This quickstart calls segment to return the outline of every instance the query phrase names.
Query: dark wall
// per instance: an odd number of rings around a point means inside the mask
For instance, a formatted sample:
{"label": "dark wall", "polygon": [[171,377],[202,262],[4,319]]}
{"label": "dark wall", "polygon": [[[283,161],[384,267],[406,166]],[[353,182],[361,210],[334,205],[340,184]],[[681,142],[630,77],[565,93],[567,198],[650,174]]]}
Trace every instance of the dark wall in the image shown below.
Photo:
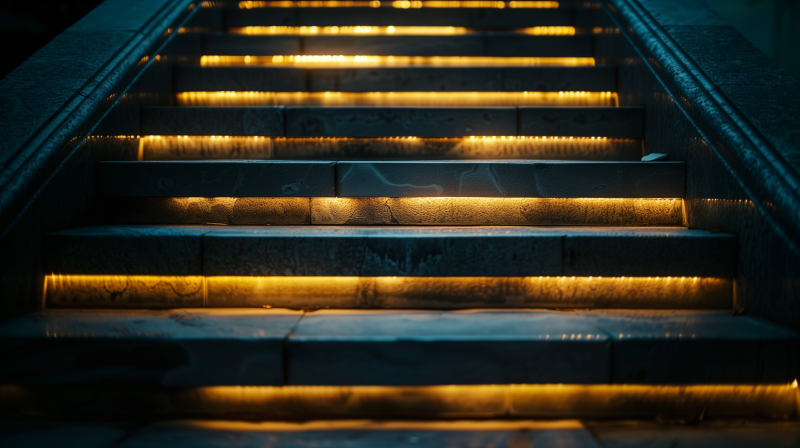
{"label": "dark wall", "polygon": [[4,0],[0,5],[0,46],[3,50],[3,56],[0,60],[0,80],[4,77],[46,44],[101,3],[104,0]]}

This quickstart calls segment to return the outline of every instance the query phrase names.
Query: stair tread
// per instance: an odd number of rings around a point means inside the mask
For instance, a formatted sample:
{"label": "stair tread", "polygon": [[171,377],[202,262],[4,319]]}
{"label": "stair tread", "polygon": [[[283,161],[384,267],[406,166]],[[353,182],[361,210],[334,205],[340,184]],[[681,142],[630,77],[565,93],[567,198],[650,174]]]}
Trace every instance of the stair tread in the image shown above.
{"label": "stair tread", "polygon": [[[790,382],[796,374],[799,333],[753,316],[734,316],[725,311],[597,311],[563,312],[536,310],[400,311],[320,311],[305,314],[283,310],[182,309],[165,311],[51,310],[15,318],[0,324],[0,341],[9,348],[6,368],[0,376],[4,381],[44,383],[84,382],[93,380],[146,381],[175,386],[223,384],[388,385],[548,383],[589,384],[650,384]],[[156,356],[149,364],[138,359],[143,356]]]}
{"label": "stair tread", "polygon": [[98,185],[100,193],[105,196],[174,197],[503,197],[556,198],[682,198],[684,194],[684,162],[527,161],[523,160],[479,161],[380,161],[358,162],[246,160],[242,161],[184,161],[102,162],[98,164]]}
{"label": "stair tread", "polygon": [[264,8],[250,9],[226,8],[224,16],[224,27],[266,26],[359,26],[367,24],[371,26],[445,26],[499,28],[539,26],[571,26],[574,22],[572,8],[524,9],[470,8],[433,8],[411,9],[360,7],[337,8]]}
{"label": "stair tread", "polygon": [[502,421],[410,421],[384,422],[368,421],[314,421],[302,423],[280,422],[192,421],[158,422],[145,427],[134,434],[122,444],[121,448],[175,446],[214,447],[228,445],[234,440],[243,446],[297,447],[308,446],[368,448],[380,446],[390,448],[413,446],[430,447],[455,446],[549,446],[561,446],[587,448],[600,448],[592,436],[578,420],[534,421],[526,420],[510,422]]}
{"label": "stair tread", "polygon": [[148,275],[233,275],[256,276],[283,275],[406,276],[665,276],[731,277],[735,271],[736,236],[682,228],[508,227],[462,227],[262,226],[94,226],[51,233],[46,238],[46,272],[65,274]]}
{"label": "stair tread", "polygon": [[497,107],[361,106],[265,106],[245,107],[225,106],[221,107],[195,106],[191,107],[146,107],[141,110],[142,131],[143,135],[208,135],[314,137],[370,137],[393,136],[430,137],[498,136],[550,136],[642,138],[643,109],[638,107]]}
{"label": "stair tread", "polygon": [[174,72],[175,88],[177,92],[192,91],[305,91],[319,92],[338,91],[342,92],[409,91],[451,91],[473,92],[477,91],[540,92],[579,91],[617,91],[617,66],[515,66],[511,64],[504,66],[493,64],[488,66],[478,63],[461,66],[366,66],[363,62],[353,66],[342,63],[316,67],[268,66],[207,66],[177,65]]}

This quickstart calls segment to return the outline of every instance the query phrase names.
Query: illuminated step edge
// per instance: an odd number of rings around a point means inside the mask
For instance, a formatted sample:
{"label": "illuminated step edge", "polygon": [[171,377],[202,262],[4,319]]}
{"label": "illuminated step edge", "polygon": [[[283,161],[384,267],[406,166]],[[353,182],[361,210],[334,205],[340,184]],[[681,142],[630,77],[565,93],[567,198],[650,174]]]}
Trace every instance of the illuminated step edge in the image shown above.
{"label": "illuminated step edge", "polygon": [[204,34],[202,55],[245,56],[302,55],[354,55],[397,56],[453,56],[538,57],[594,57],[594,34],[563,36],[536,35],[513,33],[475,33],[455,35],[283,35],[259,35],[216,33]]}
{"label": "illuminated step edge", "polygon": [[[390,55],[386,56],[368,55],[274,55],[270,56],[240,55],[204,55],[200,57],[200,66],[204,68],[236,67],[293,68],[319,69],[356,68],[462,68],[469,67],[478,69],[491,68],[497,71],[503,67],[528,68],[558,66],[555,68],[595,66],[595,59],[590,57],[522,57],[472,56],[400,56]],[[181,67],[197,67],[196,65],[180,64]]]}
{"label": "illuminated step edge", "polygon": [[97,184],[101,196],[158,197],[445,197],[539,198],[682,198],[684,194],[684,162],[580,162],[558,161],[378,161],[371,162],[279,161],[245,160],[241,161],[196,161],[100,162],[97,166]]}
{"label": "illuminated step edge", "polygon": [[593,311],[567,312],[517,309],[509,310],[427,311],[322,310],[311,313],[284,310],[220,309],[136,310],[50,310],[0,322],[0,338],[5,366],[0,373],[2,384],[56,384],[90,382],[133,383],[178,387],[221,385],[374,385],[401,386],[465,384],[700,384],[791,383],[796,376],[799,333],[753,316],[734,316],[728,311]]}
{"label": "illuminated step edge", "polygon": [[45,238],[45,272],[56,274],[254,276],[353,276],[472,277],[586,276],[733,277],[736,263],[736,236],[684,228],[622,227],[438,227],[364,226],[120,226],[86,227],[50,233]]}
{"label": "illuminated step edge", "polygon": [[[578,23],[586,23],[584,18],[593,12],[570,8],[536,9],[497,9],[489,10],[477,8],[461,9],[442,8],[406,9],[382,8],[263,8],[244,10],[229,8],[224,11],[210,12],[222,21],[223,29],[257,26],[316,26],[320,27],[339,26],[448,26],[473,28],[496,29],[522,28],[540,26],[574,26]],[[575,15],[579,16],[582,21],[576,21]]]}
{"label": "illuminated step edge", "polygon": [[[601,448],[590,433],[578,420],[542,421],[521,420],[510,421],[457,420],[453,421],[405,421],[387,422],[342,420],[301,422],[249,422],[192,420],[156,422],[139,429],[125,440],[126,447],[161,447],[167,443],[174,446],[177,439],[184,446],[206,447],[211,446],[229,446],[231,439],[255,447],[306,447],[318,446],[341,447],[353,446],[395,448],[416,444],[423,446],[456,447],[517,447],[559,446],[589,448]],[[17,430],[14,434],[24,434],[24,430]]]}
{"label": "illuminated step edge", "polygon": [[[384,27],[378,26],[329,26],[325,27],[311,26],[294,27],[290,26],[249,26],[245,27],[229,27],[226,32],[232,34],[261,35],[358,35],[362,36],[375,35],[448,35],[474,33],[478,31],[462,27],[444,26],[388,26]],[[576,35],[576,27],[566,26],[540,26],[517,29],[513,32],[534,35]]]}
{"label": "illuminated step edge", "polygon": [[731,309],[733,280],[720,278],[652,277],[250,277],[154,276],[48,275],[45,281],[46,306],[58,308],[116,308],[120,309],[202,307],[252,307],[306,309],[457,309],[480,308],[526,308],[709,309]]}
{"label": "illuminated step edge", "polygon": [[[619,139],[602,137],[492,136],[477,137],[429,138],[408,137],[360,138],[333,137],[327,138],[212,136],[151,136],[135,140],[139,142],[138,160],[156,161],[181,160],[294,160],[311,159],[316,160],[381,159],[386,158],[428,160],[490,159],[494,160],[511,159],[605,161],[639,161],[643,155],[641,139]],[[128,144],[112,137],[90,137],[89,143]]]}
{"label": "illuminated step edge", "polygon": [[560,108],[556,107],[385,107],[145,107],[141,109],[141,127],[143,135],[203,135],[317,137],[386,137],[399,136],[432,137],[496,136],[546,136],[550,135],[584,137],[641,138],[643,125],[643,109],[639,107]]}
{"label": "illuminated step edge", "polygon": [[190,197],[186,198],[114,197],[106,200],[102,207],[107,217],[107,222],[123,224],[178,224],[269,225],[390,225],[433,226],[437,225],[460,226],[509,225],[562,226],[678,226],[682,224],[683,199],[607,199],[585,198],[565,199],[541,198],[265,198]]}
{"label": "illuminated step edge", "polygon": [[264,419],[358,418],[486,418],[490,417],[545,418],[615,418],[636,417],[652,419],[657,416],[695,417],[702,412],[705,418],[730,417],[746,417],[792,419],[797,417],[798,388],[788,385],[759,385],[755,384],[664,386],[630,385],[496,385],[401,387],[359,386],[315,386],[163,388],[124,386],[92,386],[71,384],[67,386],[0,386],[0,414],[17,418],[23,412],[38,415],[85,417],[185,418],[189,416],[228,419],[236,415]]}
{"label": "illuminated step edge", "polygon": [[[310,64],[318,67],[304,67],[300,64],[279,66],[209,66],[181,65],[176,67],[173,78],[179,105],[214,105],[214,101],[261,101],[263,105],[359,105],[360,100],[365,105],[419,105],[505,106],[546,105],[542,92],[582,92],[579,99],[587,103],[591,98],[603,105],[616,106],[612,93],[617,90],[617,68],[613,66],[563,67],[554,66],[528,67],[429,67],[425,66],[403,67],[357,67],[343,68],[330,64]],[[578,95],[561,93],[552,99],[571,106]],[[347,95],[346,92],[380,92],[384,94],[359,95]],[[296,92],[307,91],[324,94],[299,96]],[[271,92],[292,92],[293,94],[271,94]],[[417,92],[400,95],[394,92]],[[590,91],[593,97],[585,97]],[[242,92],[234,96],[231,92]]]}
{"label": "illuminated step edge", "polygon": [[350,8],[354,7],[369,8],[389,7],[402,9],[417,8],[494,8],[499,9],[510,8],[533,9],[559,8],[561,3],[572,4],[572,0],[552,1],[480,1],[473,0],[463,1],[410,1],[402,0],[388,1],[372,0],[340,1],[336,0],[332,1],[322,0],[324,1],[238,1],[238,9],[269,8],[338,8],[343,7]]}
{"label": "illuminated step edge", "polygon": [[[532,106],[558,108],[567,106],[593,108],[614,108],[619,104],[616,92],[563,91],[555,92],[482,92],[478,91],[462,92],[442,92],[438,91],[416,92],[391,91],[347,92],[332,91],[320,92],[226,91],[201,91],[199,92],[180,92],[176,94],[176,105],[181,106],[224,106],[229,107],[262,106],[381,106],[454,107],[503,107]],[[307,88],[303,86],[286,86],[303,90]],[[284,87],[277,86],[278,90]],[[369,81],[365,80],[367,87]]]}

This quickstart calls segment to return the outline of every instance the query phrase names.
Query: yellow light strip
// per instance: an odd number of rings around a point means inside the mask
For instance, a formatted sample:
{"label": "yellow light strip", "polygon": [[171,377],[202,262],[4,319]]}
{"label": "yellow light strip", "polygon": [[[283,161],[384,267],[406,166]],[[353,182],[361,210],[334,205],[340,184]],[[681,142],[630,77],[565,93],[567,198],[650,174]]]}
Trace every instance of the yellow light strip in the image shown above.
{"label": "yellow light strip", "polygon": [[255,307],[305,309],[333,308],[338,309],[365,309],[380,308],[403,309],[534,308],[730,309],[732,305],[732,280],[720,278],[674,277],[337,277],[321,276],[317,277],[169,276],[54,275],[45,278],[46,303],[50,307],[106,308]]}
{"label": "yellow light strip", "polygon": [[[370,106],[415,106],[506,107],[552,105],[575,106],[583,105],[606,106],[618,106],[618,98],[616,92],[272,92],[251,91],[247,92],[181,92],[176,94],[176,103],[180,106]],[[505,137],[487,137],[492,140]]]}
{"label": "yellow light strip", "polygon": [[393,8],[403,9],[418,8],[481,8],[502,9],[507,8],[532,9],[545,9],[558,8],[560,4],[556,1],[510,1],[508,2],[500,1],[422,1],[396,0],[391,3]]}
{"label": "yellow light strip", "polygon": [[345,1],[328,0],[324,1],[240,1],[238,5],[240,9],[267,8],[324,8],[353,7],[372,7],[377,8],[381,6],[381,2],[377,0],[367,1]]}
{"label": "yellow light strip", "polygon": [[495,66],[595,66],[595,59],[590,57],[521,57],[455,56],[451,57],[445,56],[382,56],[360,55],[297,55],[253,56],[233,56],[208,55],[200,57],[201,66],[267,65],[303,67],[323,67],[334,65],[341,67],[368,67],[443,66],[466,67]]}
{"label": "yellow light strip", "polygon": [[538,26],[540,27],[525,28],[521,30],[524,34],[535,35],[575,35],[576,31],[574,27],[564,26]]}
{"label": "yellow light strip", "polygon": [[[774,385],[752,384],[722,385],[590,385],[558,384],[403,386],[228,386],[181,388],[142,388],[106,389],[99,391],[93,385],[34,386],[0,385],[0,406],[4,409],[22,409],[38,415],[48,415],[60,410],[77,409],[91,397],[111,402],[130,402],[133,397],[146,406],[135,412],[155,418],[173,415],[193,415],[209,418],[230,419],[231,415],[245,415],[270,422],[263,423],[270,431],[282,420],[294,420],[289,425],[317,425],[295,422],[326,418],[337,419],[332,428],[348,424],[341,419],[369,419],[372,425],[378,419],[408,418],[427,419],[496,419],[489,421],[470,423],[466,429],[489,430],[492,425],[515,425],[513,420],[498,422],[496,418],[592,419],[673,417],[677,419],[701,415],[706,418],[745,417],[788,419],[797,419],[798,388],[788,384]],[[209,430],[229,428],[226,422],[206,422],[199,423]],[[400,425],[445,425],[444,421],[418,423],[406,420]],[[558,422],[538,422],[555,428],[565,424]],[[235,430],[243,430],[248,423],[233,423]]]}
{"label": "yellow light strip", "polygon": [[[351,7],[369,7],[376,8],[389,6],[399,9],[436,8],[483,8],[502,9],[506,8],[527,9],[550,9],[559,7],[559,3],[555,1],[473,1],[412,1],[406,0],[386,1],[382,2],[378,0],[366,1],[321,1],[240,1],[238,5],[240,9],[267,8],[328,8]],[[203,6],[217,6],[212,2],[204,2]]]}
{"label": "yellow light strip", "polygon": [[194,136],[147,136],[141,140],[142,160],[267,159],[371,158],[462,159],[529,159],[552,160],[615,161],[639,161],[642,156],[641,141],[637,139],[620,139],[601,137],[561,137],[511,136],[436,138],[401,137],[365,138],[330,137]]}
{"label": "yellow light strip", "polygon": [[468,32],[467,28],[444,26],[374,26],[331,26],[327,27],[307,26],[296,27],[282,26],[249,26],[238,28],[230,28],[227,32],[235,34],[262,35],[356,35],[441,35],[464,34]]}

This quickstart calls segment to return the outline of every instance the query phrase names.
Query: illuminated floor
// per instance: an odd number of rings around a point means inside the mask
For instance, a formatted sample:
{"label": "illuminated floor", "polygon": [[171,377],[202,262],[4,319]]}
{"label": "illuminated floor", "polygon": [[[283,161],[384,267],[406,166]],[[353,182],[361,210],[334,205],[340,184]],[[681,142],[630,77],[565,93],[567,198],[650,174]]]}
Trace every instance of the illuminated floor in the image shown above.
{"label": "illuminated floor", "polygon": [[490,107],[549,106],[618,106],[618,101],[616,92],[268,92],[253,91],[249,92],[181,92],[176,95],[176,105],[181,106],[381,106],[388,107],[411,106]]}

